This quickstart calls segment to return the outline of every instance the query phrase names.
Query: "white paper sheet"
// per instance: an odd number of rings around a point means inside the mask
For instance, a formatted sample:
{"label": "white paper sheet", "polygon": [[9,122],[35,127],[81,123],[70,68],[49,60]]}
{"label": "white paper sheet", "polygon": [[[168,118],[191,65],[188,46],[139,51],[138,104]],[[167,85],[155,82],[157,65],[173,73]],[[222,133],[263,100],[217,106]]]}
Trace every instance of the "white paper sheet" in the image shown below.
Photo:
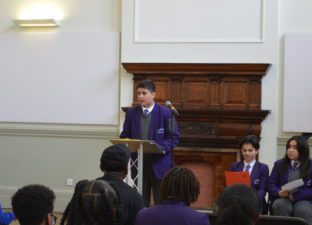
{"label": "white paper sheet", "polygon": [[283,189],[281,190],[286,190],[291,191],[299,187],[304,185],[304,183],[302,179],[298,179],[296,180],[295,180],[291,182],[287,183],[281,187]]}

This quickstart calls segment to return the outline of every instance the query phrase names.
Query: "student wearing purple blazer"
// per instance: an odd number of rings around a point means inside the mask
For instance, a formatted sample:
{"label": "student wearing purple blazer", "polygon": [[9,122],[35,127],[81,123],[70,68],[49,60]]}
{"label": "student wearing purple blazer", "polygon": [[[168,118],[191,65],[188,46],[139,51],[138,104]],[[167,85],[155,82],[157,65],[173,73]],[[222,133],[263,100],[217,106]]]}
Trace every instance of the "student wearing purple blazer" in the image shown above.
{"label": "student wearing purple blazer", "polygon": [[16,219],[16,218],[13,212],[3,212],[2,209],[1,202],[0,205],[0,225],[7,225],[11,223],[12,221]]}
{"label": "student wearing purple blazer", "polygon": [[[130,109],[127,112],[123,127],[123,130],[120,136],[122,138],[127,138],[147,140],[154,140],[165,153],[164,155],[156,154],[144,154],[143,161],[143,198],[145,207],[150,206],[150,201],[151,189],[153,192],[153,198],[155,203],[157,204],[159,200],[159,194],[160,184],[166,172],[171,168],[173,163],[172,154],[172,149],[179,143],[179,133],[176,121],[169,109],[156,103],[154,99],[156,94],[155,85],[153,81],[149,80],[145,80],[137,85],[137,98],[141,105]],[[137,156],[133,155],[132,158]],[[173,124],[173,130],[171,127]]]}
{"label": "student wearing purple blazer", "polygon": [[263,163],[256,161],[256,157],[258,154],[260,146],[258,138],[254,135],[248,135],[241,140],[240,145],[241,161],[232,163],[231,167],[230,167],[229,171],[237,172],[242,171],[248,171],[250,175],[250,182],[251,186],[257,193],[262,202],[262,213],[267,215],[268,209],[267,203],[265,197],[267,190],[268,186],[269,174],[269,169],[267,165]]}
{"label": "student wearing purple blazer", "polygon": [[[272,170],[269,181],[269,192],[272,205],[272,210],[274,215],[285,216],[293,216],[305,219],[309,225],[312,225],[312,163],[310,157],[310,149],[307,140],[301,136],[294,136],[287,141],[285,156],[281,160],[276,161]],[[294,190],[289,191],[282,189],[282,186],[287,183],[300,178],[304,180],[304,185]]]}
{"label": "student wearing purple blazer", "polygon": [[176,167],[171,169],[165,177],[162,182],[160,192],[160,204],[150,208],[144,208],[138,213],[136,221],[136,225],[210,225],[210,223],[207,215],[201,213],[194,210],[189,207],[192,203],[196,202],[200,192],[200,185],[198,180],[192,171],[186,168],[180,167]]}

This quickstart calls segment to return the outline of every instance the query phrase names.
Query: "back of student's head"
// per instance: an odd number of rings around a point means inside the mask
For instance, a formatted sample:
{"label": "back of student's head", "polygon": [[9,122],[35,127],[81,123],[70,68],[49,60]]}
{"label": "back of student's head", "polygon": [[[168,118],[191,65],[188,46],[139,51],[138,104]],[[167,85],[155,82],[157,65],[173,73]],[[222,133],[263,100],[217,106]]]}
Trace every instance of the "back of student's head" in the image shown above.
{"label": "back of student's head", "polygon": [[141,88],[149,90],[151,92],[155,92],[156,88],[154,82],[151,80],[144,80],[142,81],[138,84],[136,88],[139,89],[137,88]]}
{"label": "back of student's head", "polygon": [[225,189],[221,195],[218,204],[217,225],[253,225],[257,221],[261,208],[261,202],[256,192],[251,188],[244,185],[234,185]]}
{"label": "back of student's head", "polygon": [[62,219],[61,224],[74,225],[119,225],[121,218],[120,203],[120,199],[116,188],[107,182],[102,180],[97,180],[89,181],[85,180],[79,182],[76,186],[72,199],[65,211]]}
{"label": "back of student's head", "polygon": [[130,152],[128,148],[124,145],[120,144],[116,144],[109,147],[104,150],[102,154],[100,162],[101,162],[100,167],[103,172],[120,172],[126,169],[127,169],[129,160],[130,158]]}
{"label": "back of student's head", "polygon": [[29,185],[20,189],[13,195],[12,200],[12,204],[13,210],[18,220],[21,225],[37,225],[42,224],[45,220],[47,225],[51,219],[55,197],[53,191],[46,187],[41,185]]}
{"label": "back of student's head", "polygon": [[193,203],[196,202],[200,192],[200,184],[198,180],[194,174],[190,169],[182,167],[176,167],[172,168],[164,178],[161,184],[160,193],[160,202],[165,202],[172,201],[183,202],[188,206]]}

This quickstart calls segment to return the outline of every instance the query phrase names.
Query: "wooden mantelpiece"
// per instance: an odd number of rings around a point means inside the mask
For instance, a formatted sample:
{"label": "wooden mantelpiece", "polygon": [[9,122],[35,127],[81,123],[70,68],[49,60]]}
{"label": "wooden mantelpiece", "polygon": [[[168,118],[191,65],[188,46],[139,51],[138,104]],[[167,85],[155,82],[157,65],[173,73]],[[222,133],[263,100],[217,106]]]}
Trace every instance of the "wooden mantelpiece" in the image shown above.
{"label": "wooden mantelpiece", "polygon": [[145,75],[148,74],[174,74],[178,75],[201,74],[205,75],[209,74],[212,75],[216,74],[223,75],[243,75],[250,76],[250,75],[263,77],[269,68],[270,64],[216,64],[184,63],[122,63],[123,67],[127,70],[128,73]]}
{"label": "wooden mantelpiece", "polygon": [[[197,175],[202,178],[201,183],[205,184],[201,173],[212,175],[209,191],[206,196],[200,196],[200,202],[198,206],[203,207],[211,207],[212,199],[216,200],[224,186],[224,172],[229,166],[231,161],[237,161],[239,140],[243,137],[249,134],[254,134],[260,137],[261,129],[261,123],[270,112],[267,110],[261,110],[261,80],[268,70],[271,64],[202,64],[170,63],[122,63],[127,72],[133,74],[134,85],[133,89],[134,97],[132,106],[138,105],[136,94],[136,87],[139,82],[146,79],[154,80],[156,87],[156,101],[162,105],[169,99],[181,114],[177,119],[179,124],[181,138],[179,144],[174,151],[174,157],[177,165],[183,165],[191,168],[196,171]],[[122,109],[127,110],[128,106]]]}
{"label": "wooden mantelpiece", "polygon": [[133,90],[134,94],[133,105],[139,104],[136,97],[136,85],[141,81],[145,79],[150,79],[154,81],[156,85],[156,101],[163,105],[168,99],[179,110],[180,116],[178,119],[181,132],[181,140],[180,145],[193,146],[227,147],[238,148],[239,138],[249,134],[260,135],[261,126],[261,122],[268,114],[269,110],[261,110],[261,80],[269,68],[270,64],[197,64],[143,63],[122,63],[127,72],[133,74],[134,86]]}

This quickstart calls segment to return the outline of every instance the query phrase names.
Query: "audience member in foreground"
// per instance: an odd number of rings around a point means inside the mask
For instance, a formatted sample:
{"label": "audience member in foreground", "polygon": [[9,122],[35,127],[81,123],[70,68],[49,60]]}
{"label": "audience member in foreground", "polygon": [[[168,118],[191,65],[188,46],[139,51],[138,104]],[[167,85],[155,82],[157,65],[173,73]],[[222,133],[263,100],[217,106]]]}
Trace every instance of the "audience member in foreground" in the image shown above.
{"label": "audience member in foreground", "polygon": [[56,217],[52,213],[54,205],[55,196],[52,190],[44,186],[40,185],[29,185],[20,189],[16,192],[12,198],[12,203],[13,211],[19,221],[20,225],[54,225],[56,222]]}
{"label": "audience member in foreground", "polygon": [[166,175],[161,184],[160,195],[160,204],[157,205],[151,208],[146,208],[140,211],[137,216],[136,225],[210,225],[209,220],[207,216],[190,208],[191,203],[196,202],[200,192],[200,185],[198,180],[195,176],[192,171],[186,168],[174,167],[176,168],[171,169],[167,175]]}
{"label": "audience member in foreground", "polygon": [[121,221],[120,202],[118,194],[115,188],[107,182],[102,180],[96,180],[90,181],[84,180],[77,183],[73,196],[69,204],[65,210],[61,223],[61,225],[121,225]]}
{"label": "audience member in foreground", "polygon": [[11,223],[16,217],[15,217],[14,213],[10,212],[4,212],[2,211],[2,207],[0,203],[0,225],[7,225]]}
{"label": "audience member in foreground", "polygon": [[118,145],[113,145],[104,150],[101,157],[101,161],[100,168],[104,172],[104,176],[98,179],[104,180],[111,183],[114,183],[120,195],[122,214],[122,225],[134,225],[136,216],[139,211],[143,208],[143,199],[141,195],[133,188],[127,184],[122,180],[128,175],[128,165],[130,157],[130,152],[128,148],[124,145],[116,144]]}
{"label": "audience member in foreground", "polygon": [[269,169],[267,165],[263,163],[256,161],[256,157],[258,154],[260,146],[258,138],[254,135],[248,135],[240,141],[241,158],[241,162],[233,162],[229,170],[234,172],[243,171],[248,171],[250,175],[250,179],[251,187],[256,190],[259,197],[262,201],[262,214],[268,214],[268,207],[266,202],[265,197],[267,190],[269,179]]}
{"label": "audience member in foreground", "polygon": [[217,225],[254,225],[258,219],[261,209],[261,202],[255,190],[244,185],[234,185],[225,189],[221,195],[219,200],[218,207],[217,220]]}
{"label": "audience member in foreground", "polygon": [[[312,170],[312,163],[311,163],[309,146],[306,139],[301,136],[294,136],[287,141],[285,156],[281,159],[275,162],[275,163],[270,176],[269,190],[270,198],[272,202],[272,210],[274,215],[285,216],[293,216],[305,219],[309,225],[312,225]],[[294,190],[284,190],[281,188],[284,184],[301,178],[303,179],[304,185]]]}

